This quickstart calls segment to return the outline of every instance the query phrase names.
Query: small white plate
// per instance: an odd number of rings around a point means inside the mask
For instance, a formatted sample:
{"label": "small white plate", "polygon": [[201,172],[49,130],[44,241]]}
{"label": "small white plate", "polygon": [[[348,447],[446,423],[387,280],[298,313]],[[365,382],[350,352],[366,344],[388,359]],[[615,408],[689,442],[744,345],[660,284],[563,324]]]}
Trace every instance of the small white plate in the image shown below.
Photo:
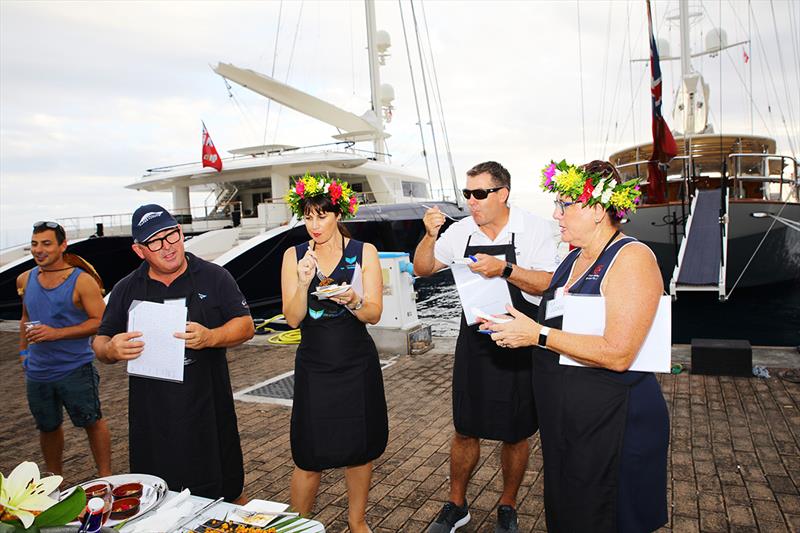
{"label": "small white plate", "polygon": [[[285,511],[289,506],[285,504],[256,499],[252,499],[244,506],[243,506],[229,513],[227,519],[236,522],[258,527],[264,527],[275,519],[278,513]],[[237,513],[240,509],[245,512],[244,515],[249,515],[252,511],[258,514],[251,516],[242,516]]]}
{"label": "small white plate", "polygon": [[335,285],[325,286],[312,293],[314,295],[319,299],[326,299],[332,296],[336,296],[345,292],[351,287],[348,283],[343,285]]}

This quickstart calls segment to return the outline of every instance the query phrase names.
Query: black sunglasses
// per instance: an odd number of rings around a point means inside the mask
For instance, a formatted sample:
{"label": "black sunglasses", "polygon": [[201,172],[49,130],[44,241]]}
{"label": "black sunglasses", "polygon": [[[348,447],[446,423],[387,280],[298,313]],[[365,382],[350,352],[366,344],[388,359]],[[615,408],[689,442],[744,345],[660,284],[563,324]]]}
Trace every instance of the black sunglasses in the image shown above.
{"label": "black sunglasses", "polygon": [[164,241],[170,244],[175,244],[181,239],[180,228],[175,228],[174,230],[159,238],[153,238],[140,244],[147,247],[152,252],[160,251],[164,245]]}
{"label": "black sunglasses", "polygon": [[502,187],[498,187],[487,189],[476,189],[472,190],[468,189],[462,189],[462,192],[465,198],[468,200],[473,196],[478,200],[483,200],[487,198],[489,194],[500,190],[506,188],[505,186],[500,186]]}
{"label": "black sunglasses", "polygon": [[50,221],[38,221],[33,224],[33,229],[35,230],[44,227],[51,229],[61,229],[60,224]]}

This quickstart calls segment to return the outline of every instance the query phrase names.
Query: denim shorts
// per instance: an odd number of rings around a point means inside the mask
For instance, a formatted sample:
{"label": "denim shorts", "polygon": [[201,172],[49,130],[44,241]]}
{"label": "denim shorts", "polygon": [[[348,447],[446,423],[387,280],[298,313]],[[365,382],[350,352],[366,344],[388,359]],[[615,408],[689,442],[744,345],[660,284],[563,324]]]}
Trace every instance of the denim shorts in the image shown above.
{"label": "denim shorts", "polygon": [[27,380],[27,394],[29,406],[36,423],[37,429],[42,432],[52,432],[59,428],[63,421],[62,405],[66,409],[73,424],[77,427],[85,427],[91,425],[102,418],[99,395],[99,376],[93,364],[89,363],[78,368],[60,380],[52,382],[39,382]]}

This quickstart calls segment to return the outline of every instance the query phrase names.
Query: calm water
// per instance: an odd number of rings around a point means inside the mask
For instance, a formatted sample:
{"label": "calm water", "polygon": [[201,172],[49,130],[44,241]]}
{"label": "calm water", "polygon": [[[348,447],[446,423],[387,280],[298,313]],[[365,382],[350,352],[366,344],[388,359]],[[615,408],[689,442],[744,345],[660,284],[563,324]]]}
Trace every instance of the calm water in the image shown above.
{"label": "calm water", "polygon": [[[689,344],[693,338],[740,339],[749,340],[753,345],[800,346],[800,282],[773,286],[768,289],[737,288],[730,301],[722,303],[717,300],[715,293],[682,293],[672,306],[673,322],[673,344]],[[435,336],[457,336],[460,317],[460,307],[456,289],[450,271],[445,271],[429,278],[419,279],[414,283],[418,294],[418,313],[421,320],[430,325]]]}

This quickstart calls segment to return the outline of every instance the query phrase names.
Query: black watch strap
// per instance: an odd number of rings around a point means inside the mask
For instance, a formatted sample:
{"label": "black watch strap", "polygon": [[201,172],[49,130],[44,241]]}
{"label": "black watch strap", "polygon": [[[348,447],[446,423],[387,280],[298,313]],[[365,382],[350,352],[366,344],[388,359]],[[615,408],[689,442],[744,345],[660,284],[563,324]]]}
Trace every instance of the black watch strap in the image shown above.
{"label": "black watch strap", "polygon": [[512,275],[513,271],[513,265],[512,263],[507,261],[504,269],[501,275],[502,278],[507,279]]}

